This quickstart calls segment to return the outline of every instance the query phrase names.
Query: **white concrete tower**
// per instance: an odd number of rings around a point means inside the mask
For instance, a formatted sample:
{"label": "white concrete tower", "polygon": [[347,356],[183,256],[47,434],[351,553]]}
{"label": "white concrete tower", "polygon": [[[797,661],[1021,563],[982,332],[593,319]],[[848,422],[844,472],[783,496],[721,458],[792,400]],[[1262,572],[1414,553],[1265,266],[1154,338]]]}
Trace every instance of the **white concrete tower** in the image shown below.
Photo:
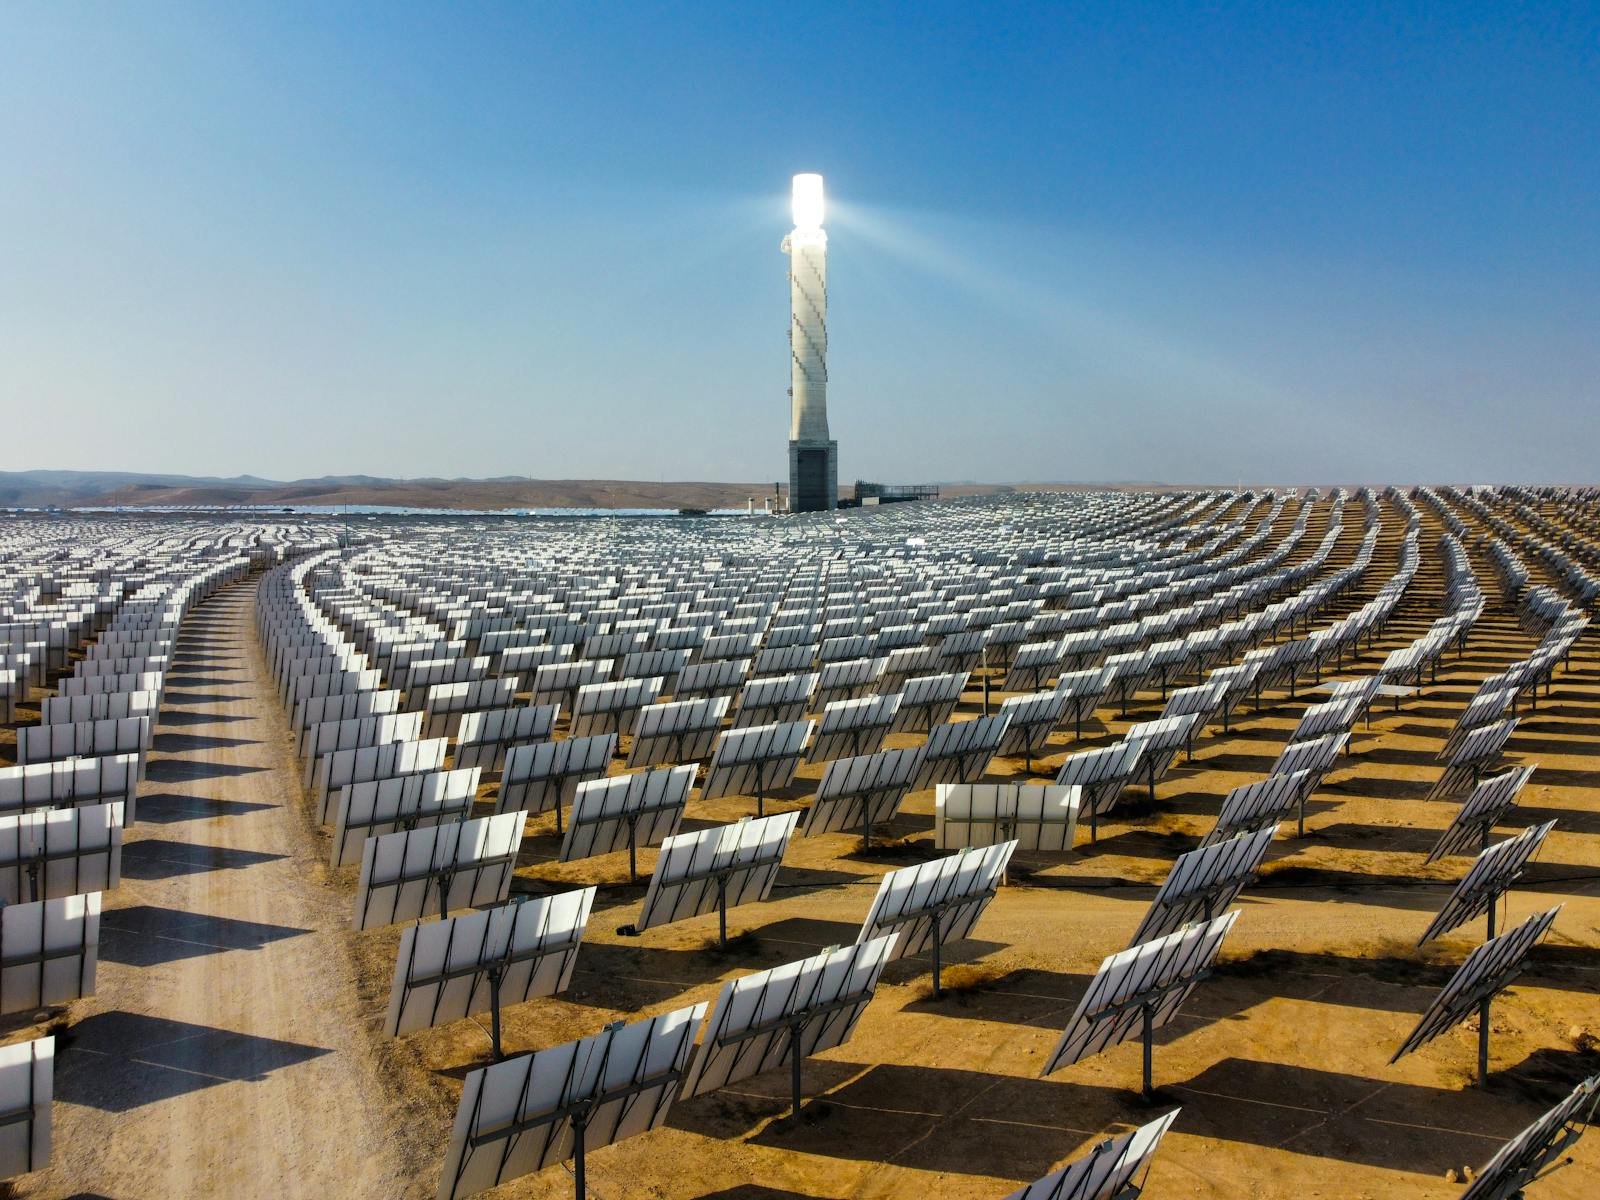
{"label": "white concrete tower", "polygon": [[781,245],[790,258],[791,312],[791,422],[789,439],[790,509],[795,512],[830,510],[837,507],[837,443],[829,438],[826,404],[827,388],[827,238],[823,229],[824,207],[823,178],[815,173],[794,175],[792,196],[794,228]]}

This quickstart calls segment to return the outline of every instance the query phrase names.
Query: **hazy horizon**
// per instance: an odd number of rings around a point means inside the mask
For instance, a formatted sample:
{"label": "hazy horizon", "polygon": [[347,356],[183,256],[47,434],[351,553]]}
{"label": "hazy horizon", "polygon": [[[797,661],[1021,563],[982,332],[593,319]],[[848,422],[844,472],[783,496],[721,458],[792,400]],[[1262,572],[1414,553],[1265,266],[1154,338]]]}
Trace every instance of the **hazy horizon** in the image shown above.
{"label": "hazy horizon", "polygon": [[[0,477],[38,475],[133,477],[152,479],[174,479],[222,485],[247,481],[273,486],[349,480],[357,488],[364,479],[386,484],[448,483],[465,485],[590,483],[672,486],[748,486],[764,488],[773,483],[787,489],[787,481],[731,477],[631,477],[592,475],[542,476],[451,476],[445,475],[381,476],[363,472],[330,472],[322,475],[291,478],[271,478],[247,471],[226,475],[215,475],[185,470],[145,472],[115,468],[78,469],[55,467],[0,468]],[[1011,488],[1188,488],[1211,489],[1281,487],[1396,486],[1499,486],[1509,482],[1486,477],[1480,479],[1435,477],[1393,478],[1351,476],[1324,478],[1261,477],[1236,479],[1084,478],[875,478],[871,482],[890,485],[931,484],[946,487]],[[1550,486],[1588,486],[1586,479],[1550,480]],[[856,479],[840,480],[840,492],[849,492]]]}
{"label": "hazy horizon", "polygon": [[787,180],[802,169],[825,174],[830,198],[830,417],[843,479],[1030,481],[1591,480],[1600,432],[1600,9],[1350,5],[1333,14],[1169,4],[1076,14],[1055,5],[773,8],[266,6],[69,7],[17,2],[0,11],[0,229],[0,388],[9,438],[0,467],[304,479],[322,476],[745,481],[784,475]]}

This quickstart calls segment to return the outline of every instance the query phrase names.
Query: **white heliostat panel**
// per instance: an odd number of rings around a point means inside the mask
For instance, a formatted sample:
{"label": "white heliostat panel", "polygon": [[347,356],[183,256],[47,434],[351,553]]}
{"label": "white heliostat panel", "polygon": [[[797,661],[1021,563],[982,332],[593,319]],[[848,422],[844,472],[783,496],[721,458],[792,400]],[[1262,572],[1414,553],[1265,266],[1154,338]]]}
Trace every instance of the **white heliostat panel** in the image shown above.
{"label": "white heliostat panel", "polygon": [[860,757],[878,751],[896,718],[901,704],[900,692],[832,702],[823,709],[819,729],[806,760],[811,763],[828,762],[844,757]]}
{"label": "white heliostat panel", "polygon": [[119,883],[123,835],[121,802],[0,817],[0,904],[9,905],[115,889]]}
{"label": "white heliostat panel", "polygon": [[614,665],[611,659],[587,659],[580,661],[547,663],[536,667],[532,688],[531,703],[535,705],[564,702],[570,706],[581,688],[608,679]]}
{"label": "white heliostat panel", "polygon": [[51,1159],[54,1037],[45,1037],[29,1041],[0,1046],[0,1179],[8,1179],[45,1168]]}
{"label": "white heliostat panel", "polygon": [[1412,1031],[1390,1059],[1391,1063],[1412,1052],[1462,1021],[1511,982],[1520,971],[1526,955],[1545,935],[1563,906],[1557,905],[1551,909],[1534,915],[1513,929],[1476,947],[1435,998]]}
{"label": "white heliostat panel", "polygon": [[1308,741],[1286,743],[1268,772],[1268,776],[1282,776],[1305,771],[1310,777],[1302,791],[1307,796],[1332,769],[1339,755],[1344,752],[1349,740],[1349,734],[1328,734]]}
{"label": "white heliostat panel", "polygon": [[1201,716],[1200,727],[1206,726],[1216,716],[1226,699],[1227,682],[1224,678],[1174,690],[1164,705],[1161,713],[1161,717],[1184,716],[1193,714]]}
{"label": "white heliostat panel", "polygon": [[1087,813],[1093,821],[1109,812],[1125,789],[1138,773],[1144,753],[1142,742],[1123,741],[1110,745],[1067,755],[1054,781],[1060,786],[1079,786],[1082,790],[1081,812]]}
{"label": "white heliostat panel", "polygon": [[639,931],[703,914],[766,900],[799,817],[798,810],[668,837],[662,844],[636,926]]}
{"label": "white heliostat panel", "polygon": [[1306,805],[1311,795],[1333,769],[1339,755],[1344,752],[1351,738],[1346,732],[1304,741],[1287,743],[1268,772],[1269,778],[1293,776],[1299,779],[1295,792],[1297,811],[1297,836],[1304,836]]}
{"label": "white heliostat panel", "polygon": [[741,691],[733,725],[739,727],[783,723],[800,719],[807,709],[809,698],[818,682],[818,674],[807,672],[788,675],[772,676],[751,680]]}
{"label": "white heliostat panel", "polygon": [[647,705],[653,704],[660,694],[662,682],[659,678],[634,679],[588,684],[578,689],[569,728],[572,737],[591,736],[598,733],[617,732],[632,725],[634,714]]}
{"label": "white heliostat panel", "polygon": [[1447,740],[1435,757],[1440,761],[1450,761],[1473,730],[1501,719],[1515,701],[1516,692],[1515,688],[1501,688],[1482,692],[1473,698],[1459,717]]}
{"label": "white heliostat panel", "polygon": [[103,756],[122,753],[139,753],[149,747],[153,724],[148,715],[47,725],[26,725],[17,730],[17,760],[21,765],[77,757]]}
{"label": "white heliostat panel", "polygon": [[506,900],[528,814],[516,812],[381,835],[365,840],[355,905],[355,928],[365,930],[463,907],[478,907]]}
{"label": "white heliostat panel", "polygon": [[531,706],[517,706],[469,712],[462,715],[456,734],[456,745],[453,765],[458,769],[476,766],[486,772],[499,771],[509,747],[545,741],[551,738],[559,712],[558,704]]}
{"label": "white heliostat panel", "polygon": [[448,750],[448,740],[443,737],[418,741],[391,742],[376,746],[334,751],[319,758],[313,790],[319,824],[332,822],[334,798],[340,789],[351,784],[442,770]]}
{"label": "white heliostat panel", "polygon": [[792,782],[815,723],[807,719],[789,722],[744,727],[725,732],[717,742],[701,796],[705,800],[734,796],[764,796],[772,790],[788,787]]}
{"label": "white heliostat panel", "polygon": [[497,1063],[467,1074],[437,1194],[441,1200],[459,1200],[574,1157],[576,1124],[582,1122],[582,1150],[593,1150],[654,1129],[665,1120],[694,1049],[694,1036],[707,1007],[700,1003],[628,1025],[618,1022],[596,1035]]}
{"label": "white heliostat panel", "polygon": [[470,1017],[488,1010],[495,987],[499,986],[501,1007],[559,993],[568,986],[595,895],[594,886],[545,897],[531,898],[438,921],[407,926],[402,933],[384,1031],[392,1037]]}
{"label": "white heliostat panel", "polygon": [[1471,786],[1497,762],[1518,724],[1518,718],[1510,717],[1471,730],[1463,739],[1449,761],[1443,773],[1428,794],[1429,799],[1451,796]]}
{"label": "white heliostat panel", "polygon": [[1487,848],[1487,839],[1495,824],[1514,805],[1519,794],[1536,769],[1535,765],[1527,765],[1482,780],[1476,785],[1430,852],[1426,861],[1431,863],[1448,856],[1467,854],[1475,855]]}
{"label": "white heliostat panel", "polygon": [[849,1038],[873,994],[884,966],[891,958],[896,935],[892,934],[855,946],[836,949],[727,982],[720,992],[698,1056],[682,1088],[684,1098],[707,1093],[782,1065],[843,1044]]}
{"label": "white heliostat panel", "polygon": [[[1043,687],[1050,677],[1058,673],[1062,659],[1061,643],[1055,641],[1026,642],[1017,648],[1007,672],[1000,685],[1000,690],[1006,692],[1029,692]],[[1064,710],[1066,697],[1061,698]]]}
{"label": "white heliostat panel", "polygon": [[727,697],[684,700],[650,705],[639,710],[632,727],[632,739],[627,760],[629,768],[704,759],[710,753],[730,703]]}
{"label": "white heliostat panel", "polygon": [[325,721],[312,726],[305,732],[301,748],[305,761],[302,785],[308,789],[312,786],[323,756],[342,750],[347,751],[399,742],[414,742],[421,738],[423,715],[420,711]]}
{"label": "white heliostat panel", "polygon": [[0,1014],[23,1012],[59,1004],[94,994],[101,906],[100,892],[8,906],[0,908]]}
{"label": "white heliostat panel", "polygon": [[901,700],[890,731],[898,733],[928,731],[948,720],[958,704],[969,677],[967,671],[914,677],[907,680],[900,694]]}
{"label": "white heliostat panel", "polygon": [[803,835],[809,837],[859,827],[866,833],[894,817],[910,787],[922,759],[922,746],[911,748],[885,750],[869,755],[835,760],[828,765],[806,817]]}
{"label": "white heliostat panel", "polygon": [[461,819],[469,815],[481,776],[478,767],[432,772],[346,785],[337,795],[334,827],[329,864],[336,868],[358,860],[367,837]]}
{"label": "white heliostat panel", "polygon": [[1270,827],[1275,829],[1279,821],[1293,813],[1311,778],[1310,770],[1299,770],[1286,775],[1272,775],[1265,779],[1235,787],[1225,797],[1214,826],[1201,841],[1202,848],[1245,834]]}
{"label": "white heliostat panel", "polygon": [[1354,722],[1359,718],[1364,706],[1363,700],[1358,696],[1345,699],[1338,699],[1308,707],[1305,711],[1288,739],[1290,743],[1316,739],[1326,735],[1351,732]]}
{"label": "white heliostat panel", "polygon": [[1018,848],[1033,851],[1066,851],[1072,849],[1082,791],[1076,786],[1001,783],[997,784],[940,784],[936,792],[935,843],[939,849],[958,849],[970,846],[987,846],[1014,839]]}
{"label": "white heliostat panel", "polygon": [[1068,697],[1052,691],[1010,697],[1002,701],[998,714],[1009,719],[998,751],[999,755],[1006,757],[1025,756],[1030,759],[1044,750],[1049,735],[1065,714]]}
{"label": "white heliostat panel", "polygon": [[533,814],[570,805],[580,784],[604,776],[617,749],[618,735],[614,732],[510,747],[506,754],[496,805],[496,813],[523,810]]}
{"label": "white heliostat panel", "polygon": [[1015,840],[985,847],[963,849],[954,854],[885,874],[857,940],[862,944],[891,931],[898,932],[894,957],[899,958],[934,950],[936,991],[939,952],[943,946],[969,936],[979,917],[995,896],[998,883],[1017,845]]}
{"label": "white heliostat panel", "polygon": [[75,758],[38,764],[0,767],[0,811],[7,812],[38,808],[54,808],[116,801],[123,804],[124,826],[131,826],[135,819],[135,797],[140,775],[140,758],[136,753],[84,758]]}
{"label": "white heliostat panel", "polygon": [[1008,727],[1009,715],[1001,714],[942,724],[931,729],[922,750],[922,759],[912,779],[911,791],[919,791],[944,783],[976,783],[988,768]]}
{"label": "white heliostat panel", "polygon": [[1185,853],[1177,858],[1128,945],[1137,946],[1196,922],[1207,921],[1233,903],[1260,866],[1277,830],[1271,826]]}
{"label": "white heliostat panel", "polygon": [[1531,858],[1537,853],[1556,822],[1552,820],[1541,825],[1528,828],[1515,837],[1489,847],[1481,852],[1439,912],[1418,940],[1419,946],[1456,928],[1489,910],[1503,893],[1513,885]]}
{"label": "white heliostat panel", "polygon": [[1600,1073],[1582,1081],[1563,1099],[1503,1146],[1478,1173],[1460,1200],[1513,1200],[1568,1148],[1577,1141],[1588,1125],[1592,1124],[1596,1108],[1600,1103]]}
{"label": "white heliostat panel", "polygon": [[1077,786],[1080,790],[1080,817],[1086,814],[1089,820],[1091,841],[1097,840],[1099,819],[1110,812],[1143,765],[1145,743],[1123,740],[1112,745],[1067,755],[1056,776],[1055,783],[1062,786]]}
{"label": "white heliostat panel", "polygon": [[714,661],[705,661],[689,664],[680,675],[675,686],[674,695],[678,698],[689,698],[701,696],[733,696],[741,689],[751,665],[749,659],[722,659]]}
{"label": "white heliostat panel", "polygon": [[1125,740],[1142,747],[1141,764],[1151,780],[1162,778],[1179,751],[1192,740],[1201,722],[1201,714],[1191,713],[1186,715],[1162,717],[1131,726],[1125,735]]}
{"label": "white heliostat panel", "polygon": [[1118,1200],[1137,1195],[1159,1143],[1182,1109],[1174,1109],[1166,1115],[1127,1133],[1109,1138],[1099,1143],[1086,1155],[1008,1196],[1005,1200]]}
{"label": "white heliostat panel", "polygon": [[621,850],[655,845],[676,831],[698,768],[696,763],[583,782],[578,787],[559,855],[560,861],[571,861]]}
{"label": "white heliostat panel", "polygon": [[1159,1028],[1171,1020],[1216,957],[1238,914],[1232,911],[1202,925],[1195,925],[1105,958],[1043,1069],[1045,1075],[1088,1058],[1139,1034],[1147,1012],[1150,1028]]}
{"label": "white heliostat panel", "polygon": [[114,691],[81,696],[56,696],[44,698],[41,703],[40,723],[45,725],[137,716],[152,716],[159,708],[158,692],[154,689],[141,689],[133,691]]}
{"label": "white heliostat panel", "polygon": [[[1083,721],[1091,718],[1111,686],[1103,670],[1095,669],[1068,673],[1061,675],[1053,691],[1067,698],[1062,718],[1070,717],[1074,725],[1074,740],[1081,737]],[[1099,631],[1091,631],[1088,637],[1092,639],[1098,636]],[[1098,651],[1089,649],[1091,656]]]}

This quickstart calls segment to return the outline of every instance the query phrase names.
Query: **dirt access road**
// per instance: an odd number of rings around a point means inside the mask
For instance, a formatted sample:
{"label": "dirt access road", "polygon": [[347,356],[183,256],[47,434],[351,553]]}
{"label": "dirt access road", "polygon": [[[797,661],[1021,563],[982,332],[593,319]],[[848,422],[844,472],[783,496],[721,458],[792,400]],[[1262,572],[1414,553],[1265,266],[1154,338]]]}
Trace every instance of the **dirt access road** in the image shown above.
{"label": "dirt access road", "polygon": [[338,894],[323,886],[322,858],[298,805],[292,746],[253,632],[253,578],[199,605],[182,627],[133,827],[125,845],[122,887],[105,895],[97,996],[72,1006],[70,1027],[59,1037],[53,1166],[24,1180],[15,1195],[46,1197],[316,1197],[397,1195],[405,1189],[371,1035],[355,1015],[358,993],[340,936],[349,924]]}

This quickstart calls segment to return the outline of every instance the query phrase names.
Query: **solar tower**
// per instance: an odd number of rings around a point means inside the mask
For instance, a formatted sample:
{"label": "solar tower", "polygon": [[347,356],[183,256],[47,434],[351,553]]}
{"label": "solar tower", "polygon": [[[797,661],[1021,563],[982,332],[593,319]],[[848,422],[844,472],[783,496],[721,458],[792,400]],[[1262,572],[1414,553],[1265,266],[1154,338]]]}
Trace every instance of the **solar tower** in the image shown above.
{"label": "solar tower", "polygon": [[826,283],[827,238],[822,226],[824,213],[823,178],[816,174],[800,174],[793,177],[792,207],[795,227],[781,245],[790,260],[791,316],[791,423],[789,439],[789,506],[792,513],[831,510],[837,507],[837,443],[829,438],[826,407],[827,374]]}

